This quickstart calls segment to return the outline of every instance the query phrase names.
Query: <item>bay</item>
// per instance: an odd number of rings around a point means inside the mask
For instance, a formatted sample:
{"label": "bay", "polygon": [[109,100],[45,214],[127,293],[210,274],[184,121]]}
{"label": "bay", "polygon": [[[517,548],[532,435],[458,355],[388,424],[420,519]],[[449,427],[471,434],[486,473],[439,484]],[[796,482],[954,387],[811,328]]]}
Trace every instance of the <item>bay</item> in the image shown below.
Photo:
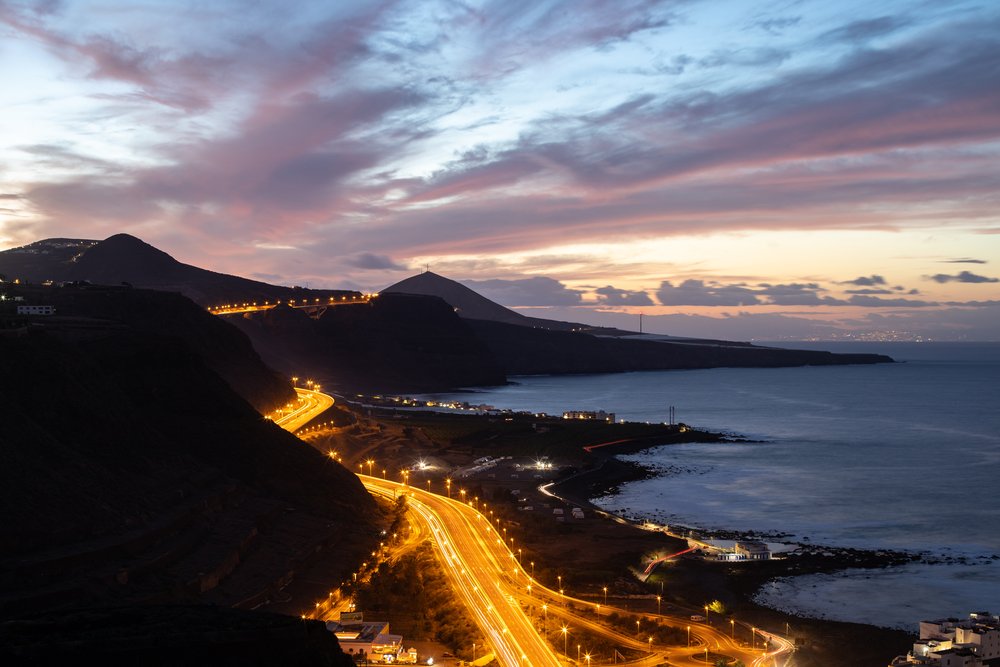
{"label": "bay", "polygon": [[624,458],[662,469],[670,474],[624,485],[619,494],[596,500],[607,509],[624,515],[711,530],[777,531],[814,544],[923,551],[953,561],[944,565],[916,565],[884,571],[801,577],[771,583],[758,597],[762,603],[811,615],[908,628],[925,616],[959,615],[1000,603],[1000,566],[992,558],[1000,553],[1000,505],[996,494],[1000,465],[1000,344],[794,344],[834,351],[886,353],[902,363],[871,365],[769,369],[718,369],[576,376],[517,377],[514,385],[433,396],[440,399],[488,403],[500,408],[558,413],[568,410],[607,410],[629,421],[666,421],[669,406],[675,406],[677,420],[696,427],[739,434],[755,443],[687,444],[652,448]]}

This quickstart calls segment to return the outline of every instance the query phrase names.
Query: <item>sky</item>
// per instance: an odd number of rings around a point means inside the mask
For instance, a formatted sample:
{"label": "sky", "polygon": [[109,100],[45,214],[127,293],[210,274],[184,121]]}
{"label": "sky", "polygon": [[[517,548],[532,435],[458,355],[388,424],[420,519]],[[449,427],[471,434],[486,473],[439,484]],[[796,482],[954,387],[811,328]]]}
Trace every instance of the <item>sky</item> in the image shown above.
{"label": "sky", "polygon": [[643,312],[645,332],[754,339],[1000,340],[1000,4],[982,1],[743,1],[545,0],[302,2],[69,1],[0,2],[0,250],[51,237],[94,238],[129,232],[190,264],[276,283],[374,291],[428,267],[506,305],[537,316],[635,328]]}

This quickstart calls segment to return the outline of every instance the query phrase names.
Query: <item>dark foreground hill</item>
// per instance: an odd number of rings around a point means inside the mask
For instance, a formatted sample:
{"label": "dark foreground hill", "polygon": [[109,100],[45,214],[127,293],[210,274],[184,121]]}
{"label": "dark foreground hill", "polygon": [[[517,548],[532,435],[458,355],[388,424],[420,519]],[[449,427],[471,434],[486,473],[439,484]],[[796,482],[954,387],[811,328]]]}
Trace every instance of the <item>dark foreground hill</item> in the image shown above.
{"label": "dark foreground hill", "polygon": [[179,665],[200,665],[254,667],[281,665],[326,667],[354,667],[354,661],[342,652],[335,637],[322,622],[274,614],[195,605],[152,605],[123,609],[90,609],[58,613],[38,614],[11,621],[0,621],[0,662],[5,665],[36,664],[141,665],[149,667],[175,667]]}
{"label": "dark foreground hill", "polygon": [[[42,317],[26,322],[5,314],[0,332],[0,376],[4,389],[0,410],[0,640],[11,631],[23,637],[47,623],[59,624],[71,643],[73,619],[98,619],[96,633],[115,645],[149,605],[166,605],[148,617],[149,655],[134,662],[161,665],[154,645],[174,629],[193,643],[235,641],[249,664],[255,664],[252,626],[222,614],[214,616],[199,639],[186,613],[170,606],[181,602],[250,608],[274,599],[280,589],[323,559],[321,574],[333,589],[377,542],[376,507],[355,476],[260,415],[238,392],[239,376],[223,379],[205,359],[232,346],[225,365],[261,365],[243,335],[176,295],[95,289],[61,306],[76,313],[63,320]],[[259,631],[295,644],[299,626],[280,623]],[[189,337],[149,330],[166,315],[175,317]],[[297,664],[330,664],[330,643],[318,638],[326,662]],[[297,600],[300,610],[312,606],[312,600]]]}
{"label": "dark foreground hill", "polygon": [[18,319],[14,316],[14,302],[8,301],[5,308],[0,308],[0,317],[6,312],[10,326],[26,326],[65,339],[82,339],[105,336],[114,331],[126,330],[144,334],[177,338],[197,354],[206,365],[226,380],[232,388],[261,412],[267,413],[293,399],[295,395],[289,380],[264,364],[248,339],[235,328],[204,310],[185,297],[175,293],[117,287],[81,286],[70,285],[62,287],[21,286],[7,289],[11,296],[23,298],[25,303],[55,306],[55,316]]}
{"label": "dark foreground hill", "polygon": [[357,292],[342,290],[315,290],[274,285],[241,277],[211,271],[179,262],[168,254],[128,234],[116,234],[102,241],[78,239],[47,239],[0,253],[0,275],[33,283],[79,281],[108,285],[118,285],[124,282],[137,287],[180,292],[200,305],[208,307],[237,302],[258,302],[294,299],[298,300],[319,298],[325,301],[330,297],[357,296]]}

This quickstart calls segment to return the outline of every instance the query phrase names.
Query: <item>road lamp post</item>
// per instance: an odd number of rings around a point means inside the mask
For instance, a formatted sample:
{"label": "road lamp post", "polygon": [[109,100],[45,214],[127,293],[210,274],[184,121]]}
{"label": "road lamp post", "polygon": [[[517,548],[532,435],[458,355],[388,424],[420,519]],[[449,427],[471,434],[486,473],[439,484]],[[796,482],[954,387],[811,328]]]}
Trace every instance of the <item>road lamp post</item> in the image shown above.
{"label": "road lamp post", "polygon": [[608,590],[606,586],[603,587],[604,599],[604,603],[606,607],[607,605],[607,596]]}
{"label": "road lamp post", "polygon": [[657,614],[661,616],[661,606],[662,596],[658,595],[656,596],[657,602]]}
{"label": "road lamp post", "polygon": [[564,655],[568,660],[568,648],[567,643],[568,631],[568,627],[564,626],[561,629],[564,640]]}
{"label": "road lamp post", "polygon": [[690,647],[690,626],[687,626],[687,646]]}
{"label": "road lamp post", "polygon": [[734,619],[730,619],[731,629],[731,639],[734,640],[734,635],[735,623]]}
{"label": "road lamp post", "polygon": [[369,470],[369,476],[372,476],[373,472],[374,459],[368,459],[366,462],[368,466]]}

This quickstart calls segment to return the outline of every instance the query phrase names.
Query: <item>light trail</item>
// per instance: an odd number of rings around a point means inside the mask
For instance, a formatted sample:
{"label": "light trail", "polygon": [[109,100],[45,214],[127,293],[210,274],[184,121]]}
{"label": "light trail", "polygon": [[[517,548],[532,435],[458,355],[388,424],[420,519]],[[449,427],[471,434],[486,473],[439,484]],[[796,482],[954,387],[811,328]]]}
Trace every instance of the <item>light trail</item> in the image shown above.
{"label": "light trail", "polygon": [[289,413],[274,420],[276,424],[293,433],[326,410],[334,404],[333,397],[318,391],[295,387],[298,398],[298,405]]}
{"label": "light trail", "polygon": [[516,583],[518,576],[505,557],[498,558],[486,528],[489,522],[479,513],[464,503],[399,483],[366,475],[359,475],[368,490],[390,499],[401,493],[408,493],[410,506],[427,524],[441,555],[445,569],[456,591],[491,644],[499,662],[506,667],[558,667],[561,663],[554,651],[538,633],[518,602]]}
{"label": "light trail", "polygon": [[[552,613],[574,620],[575,626],[607,637],[635,649],[644,649],[643,643],[569,610],[568,602],[588,608],[596,604],[566,595],[538,583],[524,571],[514,553],[485,516],[464,502],[400,483],[363,474],[358,476],[371,493],[393,499],[400,493],[408,494],[410,506],[425,525],[439,551],[446,574],[482,632],[491,642],[498,661],[506,667],[560,667],[563,661],[535,629],[519,604],[528,583],[532,586],[531,597],[536,601],[550,600]],[[701,654],[714,643],[716,650],[738,657],[754,667],[789,667],[794,645],[784,637],[756,628],[755,632],[775,646],[774,650],[758,653],[742,647],[727,634],[705,624],[696,623],[691,634],[698,646],[671,648],[671,664],[705,665]],[[285,429],[294,432],[334,404],[333,397],[317,391],[295,388],[301,400],[297,409],[275,421]],[[681,630],[693,625],[687,618],[631,612],[602,604],[602,609],[657,621]],[[666,652],[659,648],[648,656],[633,662],[636,666],[666,659]]]}

